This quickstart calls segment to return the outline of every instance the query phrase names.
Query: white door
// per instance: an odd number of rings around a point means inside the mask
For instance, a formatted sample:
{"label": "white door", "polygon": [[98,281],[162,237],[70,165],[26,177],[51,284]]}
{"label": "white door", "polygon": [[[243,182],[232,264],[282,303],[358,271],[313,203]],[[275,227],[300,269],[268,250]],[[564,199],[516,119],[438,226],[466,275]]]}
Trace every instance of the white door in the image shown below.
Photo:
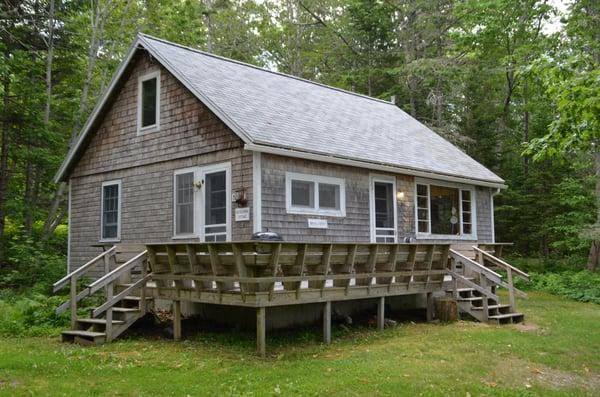
{"label": "white door", "polygon": [[231,241],[231,167],[229,163],[201,167],[200,172],[200,176],[202,183],[200,204],[200,226],[201,224],[200,236],[203,241]]}
{"label": "white door", "polygon": [[371,242],[383,242],[391,243],[396,242],[397,219],[395,178],[383,176],[371,176],[370,181],[370,203],[371,225]]}

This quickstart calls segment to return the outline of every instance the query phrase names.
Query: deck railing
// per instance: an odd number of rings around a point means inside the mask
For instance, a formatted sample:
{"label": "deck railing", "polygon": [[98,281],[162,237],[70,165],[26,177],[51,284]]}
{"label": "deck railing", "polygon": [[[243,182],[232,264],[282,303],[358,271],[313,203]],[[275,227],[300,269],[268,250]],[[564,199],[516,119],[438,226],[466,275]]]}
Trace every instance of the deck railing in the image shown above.
{"label": "deck railing", "polygon": [[418,289],[441,289],[446,272],[449,244],[328,243],[247,242],[212,243],[186,243],[150,244],[146,246],[149,264],[158,290],[175,290],[176,297],[182,291],[193,291],[197,295],[204,292],[218,293],[220,301],[223,294],[239,294],[243,302],[250,295],[272,301],[275,295],[285,295],[288,302],[306,299],[315,300],[333,295],[344,296],[353,295],[353,291],[359,290],[368,295],[376,288],[381,295],[382,288],[392,293],[392,289],[403,288],[406,292]]}

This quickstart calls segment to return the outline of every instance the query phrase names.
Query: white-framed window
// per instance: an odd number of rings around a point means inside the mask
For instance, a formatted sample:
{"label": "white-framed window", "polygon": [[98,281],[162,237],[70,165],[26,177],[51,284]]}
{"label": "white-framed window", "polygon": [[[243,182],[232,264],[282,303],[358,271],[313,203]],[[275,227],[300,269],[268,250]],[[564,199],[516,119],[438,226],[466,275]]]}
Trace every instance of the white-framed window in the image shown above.
{"label": "white-framed window", "polygon": [[198,227],[196,223],[197,216],[196,215],[198,204],[197,202],[199,198],[196,192],[196,188],[195,184],[198,179],[198,167],[185,169],[175,171],[174,176],[174,236],[182,238],[191,237],[195,237],[198,235],[197,231]]}
{"label": "white-framed window", "polygon": [[203,241],[227,241],[231,239],[231,164],[229,162],[199,167],[193,167],[174,171],[173,194],[173,238],[199,238]]}
{"label": "white-framed window", "polygon": [[371,242],[376,242],[393,243],[397,241],[397,206],[396,183],[396,178],[392,176],[372,174],[370,178],[369,192],[370,198],[371,238]]}
{"label": "white-framed window", "polygon": [[345,179],[323,176],[286,172],[286,209],[288,213],[342,217],[344,217],[346,212],[345,203]]}
{"label": "white-framed window", "polygon": [[138,134],[143,134],[158,131],[160,126],[160,70],[138,77],[137,126]]}
{"label": "white-framed window", "polygon": [[476,239],[476,221],[475,190],[473,186],[457,184],[446,182],[417,179],[415,187],[415,211],[417,236],[421,238],[464,239]]}
{"label": "white-framed window", "polygon": [[122,195],[121,188],[121,180],[114,180],[112,181],[107,181],[102,183],[101,190],[101,241],[120,241],[121,227],[121,199]]}

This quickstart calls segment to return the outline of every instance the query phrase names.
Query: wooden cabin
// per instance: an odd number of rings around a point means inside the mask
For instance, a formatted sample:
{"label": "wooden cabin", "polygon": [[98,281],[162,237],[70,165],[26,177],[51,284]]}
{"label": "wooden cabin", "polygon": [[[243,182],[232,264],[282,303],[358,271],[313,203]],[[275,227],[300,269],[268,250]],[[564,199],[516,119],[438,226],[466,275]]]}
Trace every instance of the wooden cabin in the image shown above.
{"label": "wooden cabin", "polygon": [[[485,266],[499,263],[495,249],[493,197],[505,185],[502,179],[392,103],[264,69],[140,34],[97,104],[56,175],[56,181],[69,183],[69,213],[68,276],[56,284],[57,289],[85,275],[96,282],[80,293],[75,284],[68,307],[90,294],[104,289],[108,303],[86,323],[74,317],[70,338],[108,340],[115,336],[105,328],[125,329],[137,316],[124,309],[147,310],[146,299],[156,298],[174,302],[175,317],[180,315],[180,301],[255,308],[264,352],[265,307],[325,302],[325,319],[333,301],[379,298],[389,296],[445,293],[444,278],[452,273],[473,285],[472,278],[456,269],[466,268],[502,283],[501,276]],[[462,285],[471,301],[498,298],[490,286]],[[284,242],[250,242],[253,232],[276,231]],[[498,320],[520,318],[497,308]],[[137,266],[138,270],[129,283],[118,283]],[[473,247],[484,247],[478,258]]]}

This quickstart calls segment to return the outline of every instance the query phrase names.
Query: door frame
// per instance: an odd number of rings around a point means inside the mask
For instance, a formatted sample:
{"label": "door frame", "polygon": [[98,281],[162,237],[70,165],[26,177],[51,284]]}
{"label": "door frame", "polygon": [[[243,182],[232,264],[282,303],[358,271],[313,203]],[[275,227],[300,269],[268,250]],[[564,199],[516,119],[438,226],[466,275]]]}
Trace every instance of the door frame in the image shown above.
{"label": "door frame", "polygon": [[[232,214],[231,191],[232,193],[231,162],[220,163],[190,167],[182,169],[175,170],[173,174],[173,239],[183,239],[198,238],[201,242],[205,242],[205,232],[206,224],[205,203],[206,199],[205,176],[208,174],[225,170],[226,176],[226,241],[231,241],[232,229],[232,221],[231,223]],[[194,210],[194,218],[193,222],[194,232],[191,234],[184,234],[178,235],[175,233],[176,229],[176,192],[177,188],[176,183],[176,176],[184,173],[193,173],[194,177],[194,196],[193,200]]]}
{"label": "door frame", "polygon": [[206,194],[205,176],[212,173],[225,171],[226,175],[226,220],[225,224],[226,228],[226,241],[231,241],[232,230],[231,229],[232,224],[231,220],[232,216],[231,212],[232,210],[231,199],[232,195],[231,166],[231,162],[224,162],[222,163],[212,164],[199,167],[199,179],[202,183],[202,188],[200,192],[199,207],[199,222],[200,226],[199,233],[199,237],[202,242],[205,242],[206,216],[205,210]]}
{"label": "door frame", "polygon": [[396,177],[394,176],[378,174],[369,174],[369,202],[370,224],[370,238],[372,243],[376,242],[375,210],[375,196],[374,198],[375,191],[374,186],[376,182],[392,184],[393,215],[394,233],[394,243],[398,241],[397,233],[398,233],[397,203],[396,190]]}

